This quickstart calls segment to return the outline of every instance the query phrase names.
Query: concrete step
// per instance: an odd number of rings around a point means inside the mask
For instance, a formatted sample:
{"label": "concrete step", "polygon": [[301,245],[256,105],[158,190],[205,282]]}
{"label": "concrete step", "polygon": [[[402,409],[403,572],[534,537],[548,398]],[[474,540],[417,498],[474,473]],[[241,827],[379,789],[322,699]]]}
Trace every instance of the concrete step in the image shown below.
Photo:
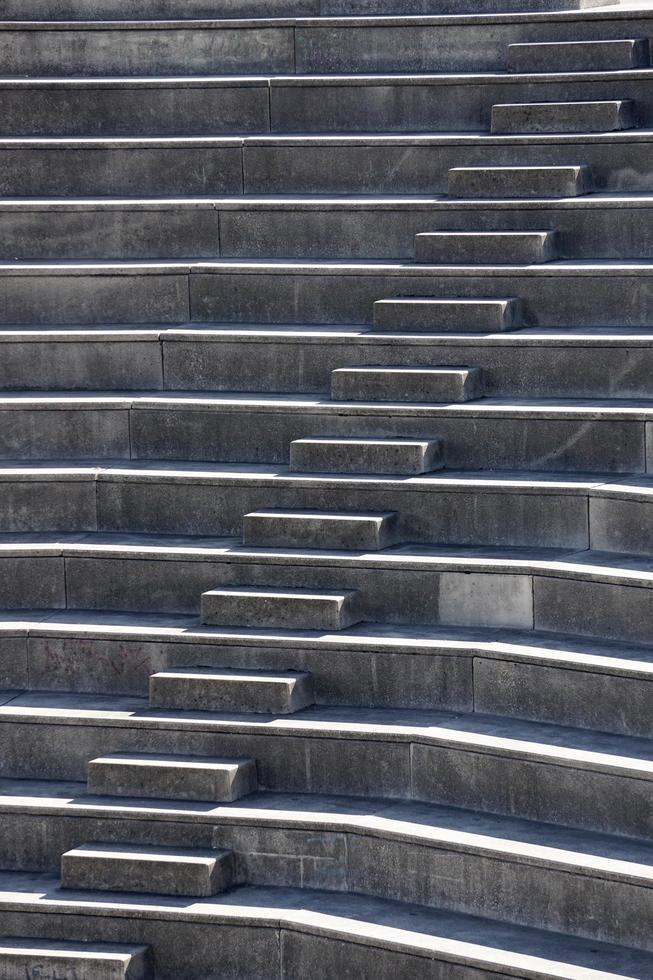
{"label": "concrete step", "polygon": [[483,167],[455,168],[449,171],[449,192],[451,196],[463,198],[526,198],[571,197],[588,193],[592,190],[592,181],[588,166],[529,166],[495,167],[485,166]]}
{"label": "concrete step", "polygon": [[465,402],[481,397],[483,392],[482,375],[477,368],[360,366],[335,369],[331,376],[331,397],[338,401],[438,402]]}
{"label": "concrete step", "polygon": [[540,42],[511,43],[508,47],[508,70],[517,73],[549,72],[553,70],[563,72],[625,71],[650,65],[649,38],[636,38]]}
{"label": "concrete step", "polygon": [[138,260],[147,259],[188,260],[229,258],[325,260],[413,259],[415,235],[426,231],[548,228],[559,231],[561,257],[596,259],[653,258],[650,229],[653,198],[649,195],[586,195],[571,199],[463,200],[431,197],[333,198],[282,197],[269,200],[260,197],[115,200],[91,199],[0,202],[0,258],[5,262],[46,260]]}
{"label": "concrete step", "polygon": [[[96,611],[50,611],[46,614],[1,612],[0,621],[0,673],[3,689],[18,691],[30,686],[41,691],[145,697],[150,688],[150,705],[158,711],[194,711],[291,714],[316,700],[317,704],[421,710],[473,711],[622,735],[653,737],[653,724],[649,708],[653,681],[653,654],[649,646],[533,630],[457,627],[420,627],[369,623],[350,631],[311,635],[267,630],[263,644],[251,631],[200,627],[196,617]],[[118,673],[114,666],[121,656],[124,668]],[[239,664],[225,671],[223,662]],[[304,687],[308,675],[313,688]],[[290,663],[301,670],[288,671]]]}
{"label": "concrete step", "polygon": [[27,977],[75,978],[82,977],[86,980],[154,980],[149,950],[143,946],[132,946],[109,943],[63,942],[47,939],[0,938],[0,964],[3,980],[23,980]]}
{"label": "concrete step", "polygon": [[[605,980],[606,974],[617,980],[648,977],[653,960],[650,952],[539,928],[520,926],[484,917],[474,917],[435,905],[419,905],[333,890],[255,886],[240,888],[237,893],[199,903],[201,911],[174,906],[174,915],[168,914],[165,929],[156,929],[151,912],[140,903],[116,895],[102,917],[107,931],[160,936],[157,946],[158,960],[167,963],[169,977],[184,975],[210,977],[215,954],[213,946],[203,941],[209,931],[221,948],[229,950],[229,963],[250,977],[279,973],[281,958],[272,938],[280,926],[284,934],[284,964],[290,976],[310,976],[316,980],[330,980],[354,969],[356,976],[380,976],[387,960],[393,972],[417,980],[430,980],[437,969],[444,977],[457,975],[466,980],[492,980],[500,969],[506,976],[518,969],[523,980],[576,979]],[[73,934],[76,921],[90,930],[98,918],[79,897],[61,894],[55,875],[35,874],[26,883],[23,875],[5,871],[0,878],[0,910],[30,916],[39,902],[48,904],[48,926],[66,935]]]}
{"label": "concrete step", "polygon": [[268,587],[228,586],[203,592],[201,599],[201,611],[202,623],[209,625],[244,625],[256,629],[276,628],[325,629],[344,629],[360,621],[358,591],[348,590],[337,592],[312,592],[308,589],[293,589],[278,590]]}
{"label": "concrete step", "polygon": [[558,249],[555,231],[448,231],[444,232],[426,232],[415,235],[415,258],[418,263],[452,265],[518,265],[539,264],[557,259]]}
{"label": "concrete step", "polygon": [[[308,544],[340,550],[353,539],[368,551],[378,540],[364,516],[397,513],[397,536],[403,542],[459,545],[588,548],[591,540],[600,550],[628,554],[653,554],[653,499],[648,476],[618,478],[615,474],[561,474],[553,472],[478,472],[450,469],[411,478],[349,474],[300,475],[278,466],[145,463],[103,464],[99,462],[35,465],[5,464],[1,468],[0,526],[2,535],[97,532],[113,534],[202,535],[242,536],[244,510],[267,502],[275,506],[254,513],[284,515],[283,524],[273,523],[280,536],[271,539],[272,525],[266,521],[266,541],[273,546]],[[306,538],[310,512],[320,517],[320,537]],[[262,517],[257,522],[257,538],[247,538],[247,545],[262,543]],[[360,518],[354,529],[344,518]],[[392,541],[386,531],[382,539],[384,546]],[[350,528],[346,539],[340,532],[342,527]],[[373,502],[383,510],[369,511]]]}
{"label": "concrete step", "polygon": [[517,329],[521,324],[521,310],[518,298],[500,299],[440,299],[412,297],[400,297],[375,301],[373,309],[373,329],[378,332],[417,333],[454,333],[499,332]]}
{"label": "concrete step", "polygon": [[[217,846],[233,847],[241,878],[256,886],[314,887],[320,880],[317,864],[333,884],[347,881],[351,890],[372,897],[391,897],[405,902],[420,901],[432,907],[461,909],[475,915],[492,913],[506,922],[539,925],[573,934],[639,942],[644,934],[652,860],[651,845],[637,841],[463,809],[388,799],[362,801],[353,797],[268,793],[247,801],[249,806],[219,807],[219,824],[213,811],[179,807],[174,814],[155,807],[145,813],[158,824],[159,833],[173,833],[179,828],[189,842],[201,839],[211,828]],[[41,782],[16,780],[3,782],[0,806],[6,826],[0,837],[6,850],[18,835],[10,794],[41,820],[49,835],[74,833],[74,811],[69,802],[71,795],[84,810],[84,820],[95,829],[99,814],[79,784],[53,782],[49,789]],[[105,804],[104,815],[106,829],[121,834],[124,847],[137,836],[142,819]],[[503,883],[505,899],[498,909],[494,889],[465,889],[464,881],[475,878],[487,863]],[[60,863],[55,841],[47,842],[41,870],[54,870]],[[442,875],[442,870],[455,860],[461,869],[460,876]],[[424,882],[437,877],[440,881],[437,891],[424,891]],[[24,860],[32,862],[36,844],[28,843]],[[590,906],[587,901],[596,888],[598,892]],[[576,898],[586,912],[578,914]],[[551,905],[551,890],[559,900]]]}
{"label": "concrete step", "polygon": [[252,759],[224,759],[211,757],[145,754],[123,754],[100,757],[90,761],[88,767],[88,792],[94,795],[105,796],[222,802],[232,802],[257,790],[256,762]]}
{"label": "concrete step", "polygon": [[333,472],[350,473],[419,474],[433,471],[442,468],[442,443],[437,439],[412,440],[403,438],[306,438],[292,440],[290,447],[290,470],[297,472]]}
{"label": "concrete step", "polygon": [[[432,195],[447,193],[449,169],[457,168],[569,166],[570,156],[578,153],[571,134],[524,134],[498,137],[485,132],[442,134],[435,132],[408,135],[379,130],[363,135],[340,136],[323,134],[244,136],[53,138],[0,138],[0,194],[6,198],[88,198],[107,197],[138,198],[235,195],[338,194]],[[651,131],[630,130],[583,136],[583,162],[591,169],[596,189],[623,193],[652,192]],[[633,167],[622,166],[625,153]]]}
{"label": "concrete step", "polygon": [[[183,745],[188,748],[211,744],[219,751],[235,743],[256,756],[261,791],[356,796],[366,802],[379,797],[443,805],[630,838],[650,845],[653,749],[651,739],[632,738],[505,717],[435,709],[418,711],[344,707],[304,709],[300,717],[239,716],[232,714],[192,717],[149,712],[138,698],[106,698],[27,693],[0,707],[6,750],[3,772],[7,778],[78,780],[84,777],[87,759],[97,744],[112,752],[137,737],[155,749]],[[103,807],[83,814],[102,818]],[[12,832],[3,812],[2,832]],[[110,888],[122,891],[128,883],[123,880]],[[25,747],[27,738],[34,757],[26,758]],[[133,851],[134,845],[118,844],[118,850]],[[8,861],[16,862],[7,840]],[[76,800],[78,790],[70,786],[68,793]],[[180,822],[178,806],[170,814]],[[90,877],[85,887],[95,887]]]}
{"label": "concrete step", "polygon": [[336,550],[371,551],[381,550],[398,542],[397,512],[364,512],[346,511],[340,512],[300,510],[267,510],[246,514],[243,519],[243,544],[250,547],[287,547],[324,548]]}
{"label": "concrete step", "polygon": [[492,107],[491,124],[491,132],[496,134],[515,133],[569,133],[604,132],[629,129],[636,125],[634,103],[629,100],[613,100],[611,101],[579,102],[553,102],[496,104]]}
{"label": "concrete step", "polygon": [[0,458],[9,461],[115,460],[173,461],[287,465],[289,458],[291,472],[417,475],[446,467],[503,470],[629,474],[644,472],[646,464],[645,424],[653,421],[653,405],[647,400],[505,397],[486,398],[463,404],[343,403],[318,395],[291,396],[157,392],[137,395],[35,393],[0,396]]}
{"label": "concrete step", "polygon": [[[108,45],[101,30],[63,31],[57,57],[65,40],[77,45],[66,67],[53,66],[52,32],[31,29],[0,32],[5,77],[0,79],[0,100],[4,137],[140,137],[293,134],[393,132],[397,133],[476,133],[489,130],[493,105],[504,103],[604,102],[614,100],[614,73],[557,74],[444,73],[294,74],[261,67],[261,52],[251,31],[242,31],[253,54],[247,73],[240,73],[244,56],[236,54],[234,71],[216,76],[209,32],[172,31],[173,44],[157,58],[143,64],[143,47],[154,44],[150,33],[120,30],[118,45]],[[642,127],[653,126],[653,69],[636,69],[619,79],[618,98],[637,103],[637,120]],[[286,64],[292,35],[286,28],[278,64]],[[82,48],[94,44],[101,50],[86,54],[92,60],[85,64]]]}
{"label": "concrete step", "polygon": [[235,712],[273,714],[291,714],[315,703],[312,678],[307,672],[287,671],[277,672],[254,670],[219,669],[215,667],[176,667],[169,670],[161,670],[151,675],[149,682],[149,701],[151,706],[158,709],[215,712],[231,711]]}
{"label": "concrete step", "polygon": [[191,897],[206,897],[217,894],[231,887],[234,881],[233,854],[228,850],[186,850],[171,847],[139,846],[115,844],[91,843],[67,851],[61,857],[61,886],[65,889],[143,893]]}

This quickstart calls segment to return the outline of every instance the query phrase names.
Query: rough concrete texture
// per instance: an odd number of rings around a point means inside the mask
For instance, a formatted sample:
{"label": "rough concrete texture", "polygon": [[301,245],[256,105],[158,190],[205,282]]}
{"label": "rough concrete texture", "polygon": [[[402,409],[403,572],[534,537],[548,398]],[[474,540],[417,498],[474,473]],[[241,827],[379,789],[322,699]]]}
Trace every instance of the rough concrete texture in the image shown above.
{"label": "rough concrete texture", "polygon": [[653,9],[582,0],[3,0],[0,18],[0,786],[0,978],[11,980],[496,980],[500,978],[649,980],[653,975],[653,563],[653,74],[649,68]]}

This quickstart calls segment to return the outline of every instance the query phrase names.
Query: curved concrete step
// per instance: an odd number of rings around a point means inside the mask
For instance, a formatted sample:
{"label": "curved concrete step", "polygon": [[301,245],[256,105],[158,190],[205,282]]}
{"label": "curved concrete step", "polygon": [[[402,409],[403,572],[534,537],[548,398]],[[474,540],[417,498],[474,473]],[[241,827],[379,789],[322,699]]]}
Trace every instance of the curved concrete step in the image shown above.
{"label": "curved concrete step", "polygon": [[[199,626],[196,617],[103,611],[49,611],[38,614],[3,612],[0,621],[0,672],[2,689],[26,690],[29,679],[35,690],[147,696],[149,684],[151,706],[164,710],[259,711],[265,704],[276,714],[292,713],[311,703],[423,709],[478,710],[494,714],[629,735],[653,736],[650,707],[653,678],[651,647],[555,633],[489,628],[392,626],[369,623],[346,631],[317,633],[266,630],[264,635],[249,630]],[[238,666],[225,671],[224,662]]]}
{"label": "curved concrete step", "polygon": [[148,753],[130,753],[99,757],[90,761],[88,767],[88,792],[94,795],[124,797],[232,802],[255,791],[257,787],[256,764],[254,759],[219,759],[211,757],[174,755],[159,755]]}
{"label": "curved concrete step", "polygon": [[112,753],[141,742],[154,750],[171,752],[180,745],[199,751],[208,744],[216,751],[237,751],[256,757],[261,790],[391,798],[436,803],[650,841],[653,788],[653,741],[496,716],[459,712],[313,707],[291,716],[239,716],[211,713],[193,717],[184,712],[162,714],[148,709],[144,699],[36,693],[25,693],[0,706],[0,716],[6,748],[4,775],[9,778],[84,780],[88,760],[100,749]]}
{"label": "curved concrete step", "polygon": [[[0,878],[0,908],[28,913],[48,907],[48,922],[62,934],[71,935],[74,920],[90,926],[96,918],[95,907],[101,901],[108,929],[119,929],[120,920],[127,935],[157,936],[159,956],[174,970],[191,969],[199,976],[210,977],[215,949],[201,940],[208,934],[201,926],[207,923],[211,934],[229,953],[228,964],[257,976],[269,978],[304,976],[311,972],[316,980],[327,980],[351,970],[389,980],[401,970],[413,980],[433,980],[435,971],[455,974],[463,980],[491,980],[500,971],[518,971],[523,980],[620,980],[645,979],[651,968],[651,954],[621,945],[578,939],[556,932],[508,925],[494,920],[411,904],[327,891],[246,887],[221,898],[199,899],[191,910],[180,902],[113,898],[107,903],[105,894],[66,897],[59,892],[57,878],[41,873],[27,877],[5,871]],[[166,914],[165,930],[156,927],[162,913]],[[231,940],[236,927],[241,941],[235,946]],[[190,936],[189,944],[180,944],[179,935]]]}
{"label": "curved concrete step", "polygon": [[[39,821],[47,830],[47,843],[38,860],[44,870],[55,870],[60,864],[59,841],[74,837],[81,820],[86,831],[112,833],[127,850],[138,837],[140,824],[147,817],[156,836],[179,835],[187,846],[213,832],[214,846],[232,850],[241,882],[264,887],[313,887],[327,876],[334,890],[457,910],[476,915],[492,914],[505,923],[542,926],[568,934],[620,939],[636,945],[648,945],[646,922],[651,899],[652,853],[649,843],[432,804],[296,794],[262,793],[242,804],[212,808],[172,807],[163,801],[137,810],[85,796],[82,787],[72,783],[7,780],[0,783],[0,810],[3,819],[2,846],[7,850],[18,837],[20,806],[28,822]],[[33,861],[36,843],[26,847],[24,861]],[[469,888],[468,881],[490,880],[484,887]],[[455,867],[459,875],[445,873]]]}
{"label": "curved concrete step", "polygon": [[233,857],[230,851],[220,850],[180,849],[172,847],[142,846],[92,843],[75,848],[64,853],[61,860],[61,886],[65,889],[126,892],[195,897],[211,896],[230,888],[234,878]]}

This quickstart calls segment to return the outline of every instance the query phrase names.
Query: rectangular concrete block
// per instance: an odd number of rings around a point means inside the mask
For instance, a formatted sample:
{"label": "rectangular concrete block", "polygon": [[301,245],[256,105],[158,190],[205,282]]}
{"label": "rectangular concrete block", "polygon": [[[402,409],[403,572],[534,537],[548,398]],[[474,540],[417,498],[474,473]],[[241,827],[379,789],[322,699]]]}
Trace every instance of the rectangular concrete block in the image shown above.
{"label": "rectangular concrete block", "polygon": [[186,850],[180,848],[99,843],[83,845],[63,854],[61,862],[61,882],[63,888],[81,890],[127,892],[195,897],[207,897],[223,891],[232,885],[234,873],[232,853],[228,851]]}
{"label": "rectangular concrete block", "polygon": [[331,377],[331,398],[338,401],[438,402],[464,402],[480,397],[482,393],[482,378],[480,370],[475,368],[379,367],[362,367],[340,368],[333,371]]}
{"label": "rectangular concrete block", "polygon": [[491,118],[491,133],[498,134],[539,133],[582,133],[605,132],[628,129],[634,126],[634,104],[628,100],[608,100],[610,101],[520,103],[496,104],[492,107]]}
{"label": "rectangular concrete block", "polygon": [[270,510],[250,513],[243,517],[243,542],[246,546],[259,547],[284,547],[317,548],[336,550],[380,550],[398,542],[397,514],[393,512],[370,513],[314,511],[292,511]]}
{"label": "rectangular concrete block", "polygon": [[449,170],[448,183],[449,194],[453,197],[468,198],[552,198],[573,197],[589,193],[592,188],[591,174],[588,167],[583,165],[574,166],[513,166],[457,167]]}
{"label": "rectangular concrete block", "polygon": [[235,626],[263,629],[267,628],[337,630],[346,628],[360,621],[358,591],[351,591],[315,593],[305,589],[286,589],[282,591],[271,588],[252,588],[244,587],[225,587],[205,592],[201,597],[202,622],[208,625]]}
{"label": "rectangular concrete block", "polygon": [[401,298],[380,300],[374,303],[374,330],[380,332],[445,333],[501,332],[514,329],[521,324],[521,304],[518,298],[496,299],[465,299],[461,298],[441,299],[422,297]]}
{"label": "rectangular concrete block", "polygon": [[448,265],[505,264],[531,264],[551,261],[557,254],[557,241],[555,233],[550,231],[494,231],[488,232],[466,231],[421,233],[415,236],[415,253],[417,262]]}
{"label": "rectangular concrete block", "polygon": [[309,438],[294,440],[290,447],[290,470],[298,472],[327,472],[397,474],[418,474],[441,469],[443,465],[442,443],[437,439],[416,440],[399,438],[392,439],[370,438]]}
{"label": "rectangular concrete block", "polygon": [[217,712],[245,712],[271,714],[290,714],[314,703],[313,683],[310,673],[293,671],[273,672],[261,670],[244,670],[198,667],[194,668],[179,668],[157,672],[150,677],[150,706],[157,709]]}
{"label": "rectangular concrete block", "polygon": [[508,45],[508,71],[520,73],[583,72],[616,71],[648,66],[650,62],[649,39],[639,38],[637,39],[617,39],[515,43]]}
{"label": "rectangular concrete block", "polygon": [[0,943],[0,969],[3,980],[153,980],[150,954],[147,947],[114,943],[62,942],[46,939],[25,939],[1,938]]}
{"label": "rectangular concrete block", "polygon": [[227,759],[210,757],[143,754],[120,754],[101,757],[90,761],[88,768],[88,790],[92,795],[145,798],[224,802],[231,802],[257,790],[256,762],[252,759]]}

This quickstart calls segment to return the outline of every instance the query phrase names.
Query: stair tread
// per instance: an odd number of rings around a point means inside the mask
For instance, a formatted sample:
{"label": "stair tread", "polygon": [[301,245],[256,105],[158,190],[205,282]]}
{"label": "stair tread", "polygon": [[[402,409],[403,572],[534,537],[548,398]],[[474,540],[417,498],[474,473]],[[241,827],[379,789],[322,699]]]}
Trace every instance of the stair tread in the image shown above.
{"label": "stair tread", "polygon": [[441,956],[453,964],[467,963],[518,972],[526,978],[554,977],[575,980],[622,980],[648,976],[653,968],[653,954],[628,948],[453,912],[384,899],[371,898],[345,893],[312,891],[290,888],[242,887],[223,895],[195,899],[189,909],[187,899],[166,899],[165,906],[151,896],[124,896],[107,901],[106,893],[85,893],[84,899],[60,894],[56,876],[2,871],[0,875],[0,908],[43,911],[56,906],[73,912],[102,902],[103,914],[110,916],[128,913],[130,918],[150,919],[174,908],[175,918],[192,918],[201,907],[203,921],[236,922],[282,924],[285,929],[329,935],[354,942],[373,941],[376,946]]}

